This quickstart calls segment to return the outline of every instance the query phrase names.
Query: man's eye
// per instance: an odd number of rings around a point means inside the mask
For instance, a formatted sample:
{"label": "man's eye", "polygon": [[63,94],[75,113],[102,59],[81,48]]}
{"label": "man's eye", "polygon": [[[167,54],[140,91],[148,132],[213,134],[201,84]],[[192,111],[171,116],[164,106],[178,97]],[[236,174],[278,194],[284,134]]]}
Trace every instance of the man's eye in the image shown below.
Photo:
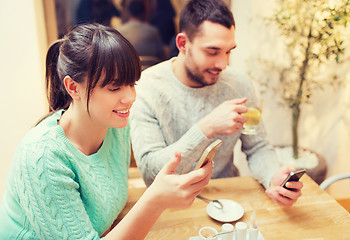
{"label": "man's eye", "polygon": [[207,52],[208,55],[213,56],[217,55],[217,52]]}

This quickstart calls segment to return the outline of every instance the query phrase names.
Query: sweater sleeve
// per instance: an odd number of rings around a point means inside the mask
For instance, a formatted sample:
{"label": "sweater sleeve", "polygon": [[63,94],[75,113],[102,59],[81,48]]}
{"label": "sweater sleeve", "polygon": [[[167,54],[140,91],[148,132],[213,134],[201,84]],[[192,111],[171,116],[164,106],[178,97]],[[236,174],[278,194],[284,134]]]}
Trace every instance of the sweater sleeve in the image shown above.
{"label": "sweater sleeve", "polygon": [[[206,138],[205,136],[195,123],[180,139],[170,144],[168,144],[164,138],[163,133],[167,128],[162,128],[153,110],[150,109],[150,104],[143,98],[139,97],[132,107],[131,126],[131,137],[135,159],[142,174],[144,180],[147,185],[151,184],[158,173],[165,164],[173,157],[175,152],[178,151],[181,153],[181,161],[176,170],[179,173],[184,173],[190,171],[197,160],[198,160],[204,149],[209,144],[211,140]],[[171,122],[169,124],[168,128],[171,128]]]}
{"label": "sweater sleeve", "polygon": [[259,134],[255,135],[241,135],[242,145],[242,151],[246,154],[249,168],[253,177],[259,182],[267,189],[268,189],[272,178],[278,169],[279,167],[278,160],[275,152],[272,146],[270,146],[265,138],[264,134]]}
{"label": "sweater sleeve", "polygon": [[45,142],[41,142],[24,146],[17,151],[16,158],[21,160],[19,166],[19,171],[16,178],[17,191],[19,202],[29,221],[33,232],[41,239],[99,239],[98,233],[93,228],[83,204],[78,190],[80,185],[75,181],[75,174],[64,161],[65,157],[58,152],[52,151]]}

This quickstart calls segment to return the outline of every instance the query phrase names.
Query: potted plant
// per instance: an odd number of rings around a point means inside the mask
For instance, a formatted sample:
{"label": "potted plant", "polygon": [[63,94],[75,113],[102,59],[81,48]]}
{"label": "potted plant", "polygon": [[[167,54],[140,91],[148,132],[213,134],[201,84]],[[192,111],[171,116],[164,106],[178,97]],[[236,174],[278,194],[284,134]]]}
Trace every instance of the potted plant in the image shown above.
{"label": "potted plant", "polygon": [[[275,82],[274,92],[281,97],[282,103],[290,108],[292,119],[292,141],[293,157],[298,160],[301,149],[299,145],[299,138],[298,133],[300,116],[303,104],[309,103],[314,92],[327,85],[339,86],[344,79],[332,72],[330,77],[320,73],[331,64],[342,64],[345,50],[345,42],[346,36],[343,31],[348,27],[348,22],[350,18],[350,0],[336,0],[332,1],[326,0],[278,0],[276,9],[271,17],[266,18],[269,27],[275,27],[278,33],[280,41],[281,39],[285,46],[283,58],[285,61],[282,62],[269,59],[259,59],[260,67],[264,69],[263,72],[258,73],[256,66],[254,72],[250,72],[251,77],[258,82],[262,89],[271,88],[271,81]],[[315,173],[322,176],[312,176],[316,182],[320,183],[325,178],[326,170],[321,173]],[[262,75],[269,76],[268,81]],[[326,163],[321,157],[322,162]],[[314,173],[307,172],[311,175]]]}

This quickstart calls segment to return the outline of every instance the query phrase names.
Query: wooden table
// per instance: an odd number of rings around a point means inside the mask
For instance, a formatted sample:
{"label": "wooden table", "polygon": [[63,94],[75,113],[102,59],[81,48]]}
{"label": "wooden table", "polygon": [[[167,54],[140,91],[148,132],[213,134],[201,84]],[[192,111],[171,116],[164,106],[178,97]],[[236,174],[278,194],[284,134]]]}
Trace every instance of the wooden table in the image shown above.
{"label": "wooden table", "polygon": [[[283,240],[287,239],[296,240],[350,240],[350,214],[328,194],[324,191],[308,176],[304,175],[301,180],[304,183],[303,194],[294,206],[290,208],[281,207],[269,199],[264,192],[264,188],[251,177],[240,177],[211,180],[209,184],[200,194],[212,199],[231,199],[241,204],[245,211],[244,217],[232,223],[233,225],[238,221],[249,223],[253,208],[256,212],[256,218],[262,234],[265,240]],[[200,228],[204,226],[211,226],[220,231],[222,223],[216,221],[207,216],[206,209],[207,204],[201,200],[196,199],[191,207],[187,209],[168,209],[162,214],[145,239],[187,239],[193,236],[197,236]],[[127,205],[118,218],[121,219],[130,209],[145,190],[143,187],[130,187]]]}

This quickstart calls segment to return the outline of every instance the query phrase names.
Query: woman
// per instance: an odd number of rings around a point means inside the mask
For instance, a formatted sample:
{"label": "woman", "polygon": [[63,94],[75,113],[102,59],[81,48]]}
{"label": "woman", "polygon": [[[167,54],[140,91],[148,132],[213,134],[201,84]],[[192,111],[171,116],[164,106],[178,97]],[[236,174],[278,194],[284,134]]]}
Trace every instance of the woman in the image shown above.
{"label": "woman", "polygon": [[128,119],[130,109],[135,99],[135,82],[140,76],[140,63],[138,55],[130,43],[114,29],[96,24],[79,26],[51,46],[48,51],[46,66],[46,81],[50,109],[54,112],[29,131],[16,150],[8,178],[6,190],[0,212],[0,239],[98,239],[103,235],[107,239],[143,239],[159,216],[167,208],[178,208],[189,207],[196,196],[209,181],[212,169],[212,163],[198,170],[182,175],[175,174],[175,169],[181,158],[179,153],[162,169],[155,180],[131,210],[115,228],[108,230],[126,203],[128,188],[127,183],[130,154]]}

